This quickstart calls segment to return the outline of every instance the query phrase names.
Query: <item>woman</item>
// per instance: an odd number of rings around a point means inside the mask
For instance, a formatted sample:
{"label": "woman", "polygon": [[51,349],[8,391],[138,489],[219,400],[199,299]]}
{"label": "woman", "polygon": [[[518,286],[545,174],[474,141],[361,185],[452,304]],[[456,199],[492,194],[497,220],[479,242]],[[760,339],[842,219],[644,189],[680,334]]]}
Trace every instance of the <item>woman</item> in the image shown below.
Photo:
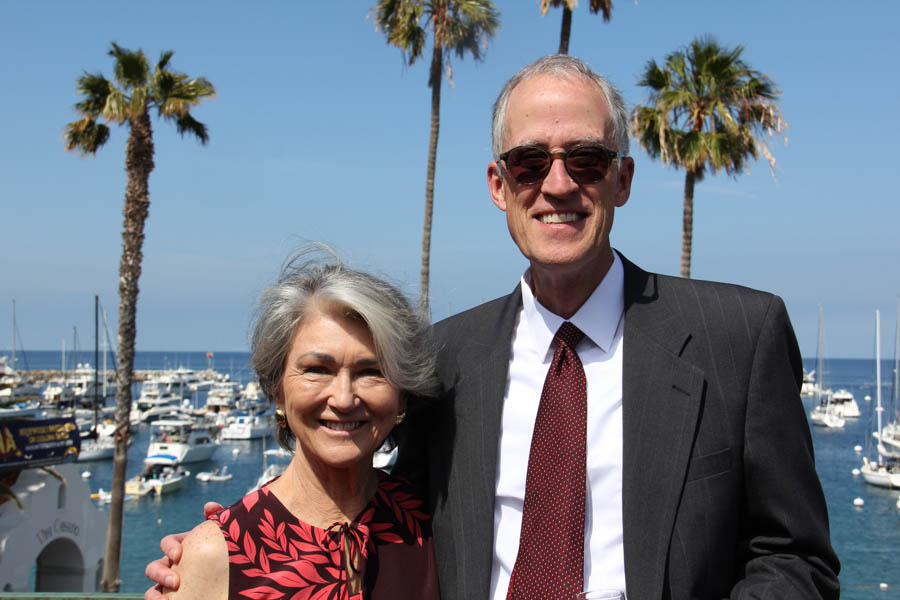
{"label": "woman", "polygon": [[261,298],[252,339],[252,364],[267,396],[276,400],[276,436],[280,444],[295,453],[284,474],[195,528],[185,540],[183,558],[175,568],[182,580],[173,598],[234,598],[437,599],[438,595],[430,522],[420,501],[412,497],[406,483],[372,468],[373,455],[404,417],[408,402],[435,394],[437,388],[427,323],[418,317],[401,291],[379,279],[339,263],[304,262],[304,253],[286,264],[277,283],[266,289]]}

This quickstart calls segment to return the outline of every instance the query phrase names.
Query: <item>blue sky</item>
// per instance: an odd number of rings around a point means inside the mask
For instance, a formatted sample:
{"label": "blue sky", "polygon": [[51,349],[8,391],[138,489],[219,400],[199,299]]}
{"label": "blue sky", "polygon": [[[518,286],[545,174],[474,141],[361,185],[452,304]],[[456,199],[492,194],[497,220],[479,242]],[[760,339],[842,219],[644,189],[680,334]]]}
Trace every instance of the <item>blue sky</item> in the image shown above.
{"label": "blue sky", "polygon": [[[170,125],[154,121],[156,151],[138,316],[138,350],[245,350],[252,304],[290,250],[307,239],[329,242],[355,266],[375,271],[417,296],[430,105],[426,60],[409,67],[366,18],[374,0],[331,2],[89,2],[0,2],[0,116],[0,315],[15,301],[20,344],[26,350],[57,349],[77,325],[83,348],[92,345],[94,293],[116,323],[126,128],[114,129],[109,144],[93,159],[63,151],[63,125],[74,119],[75,79],[85,70],[111,76],[110,42],[144,50],[153,61],[162,50],[174,49],[173,68],[212,80],[219,94],[193,113],[210,128],[209,146],[178,136]],[[574,12],[570,50],[620,86],[629,107],[647,97],[635,84],[644,65],[704,34],[714,34],[723,45],[745,45],[744,60],[773,78],[782,91],[781,106],[789,125],[788,142],[770,141],[779,165],[776,182],[763,161],[736,179],[714,175],[696,186],[693,277],[734,282],[779,293],[786,301],[804,356],[815,355],[817,306],[823,304],[828,357],[873,357],[875,308],[881,308],[884,356],[891,354],[900,272],[897,143],[900,121],[897,71],[899,4],[891,2],[779,2],[618,0],[610,24],[589,13],[586,0]],[[486,189],[486,168],[490,158],[490,105],[505,79],[532,60],[557,49],[560,17],[558,10],[541,19],[537,0],[501,0],[502,27],[481,61],[453,60],[454,87],[444,84],[435,196],[431,302],[435,320],[512,290],[525,265]],[[617,211],[612,244],[647,270],[679,273],[683,173],[657,164],[633,144],[636,172],[630,201]],[[9,347],[10,319],[0,317],[0,347]]]}

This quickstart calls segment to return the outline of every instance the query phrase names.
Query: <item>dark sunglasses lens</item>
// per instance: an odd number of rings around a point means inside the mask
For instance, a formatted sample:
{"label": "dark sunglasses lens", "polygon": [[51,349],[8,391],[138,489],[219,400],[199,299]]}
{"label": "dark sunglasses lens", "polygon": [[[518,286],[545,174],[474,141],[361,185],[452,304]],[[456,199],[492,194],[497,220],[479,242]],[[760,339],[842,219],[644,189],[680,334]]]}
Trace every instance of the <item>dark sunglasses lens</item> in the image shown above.
{"label": "dark sunglasses lens", "polygon": [[547,152],[539,148],[529,147],[521,147],[511,151],[506,159],[507,167],[514,180],[521,184],[530,184],[537,183],[543,180],[549,170],[551,158]]}
{"label": "dark sunglasses lens", "polygon": [[575,181],[582,184],[598,182],[604,178],[609,166],[611,158],[608,152],[602,148],[590,147],[580,147],[572,150],[568,155],[566,162],[567,170]]}

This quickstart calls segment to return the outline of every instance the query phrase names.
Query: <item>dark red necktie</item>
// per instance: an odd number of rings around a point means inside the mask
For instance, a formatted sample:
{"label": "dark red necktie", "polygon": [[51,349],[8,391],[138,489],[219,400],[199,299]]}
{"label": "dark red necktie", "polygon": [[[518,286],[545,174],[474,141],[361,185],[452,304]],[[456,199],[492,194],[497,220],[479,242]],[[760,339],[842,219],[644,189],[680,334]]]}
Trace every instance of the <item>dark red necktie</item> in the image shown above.
{"label": "dark red necktie", "polygon": [[583,366],[574,348],[585,334],[567,320],[555,335],[556,350],[544,384],[533,434],[528,465],[520,542],[506,600],[569,600],[583,590],[586,465],[587,386]]}

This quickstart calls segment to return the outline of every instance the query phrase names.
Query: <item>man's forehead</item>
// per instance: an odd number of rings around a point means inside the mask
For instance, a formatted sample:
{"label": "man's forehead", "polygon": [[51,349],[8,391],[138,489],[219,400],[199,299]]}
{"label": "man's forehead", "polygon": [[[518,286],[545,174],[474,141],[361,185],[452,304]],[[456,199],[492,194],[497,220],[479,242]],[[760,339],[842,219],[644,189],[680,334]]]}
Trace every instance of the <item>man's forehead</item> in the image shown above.
{"label": "man's forehead", "polygon": [[512,90],[507,105],[504,139],[514,145],[545,145],[561,141],[549,139],[564,136],[564,145],[574,145],[578,143],[604,143],[611,132],[611,121],[605,97],[600,89],[594,82],[576,76],[564,77],[542,74],[523,81]]}

